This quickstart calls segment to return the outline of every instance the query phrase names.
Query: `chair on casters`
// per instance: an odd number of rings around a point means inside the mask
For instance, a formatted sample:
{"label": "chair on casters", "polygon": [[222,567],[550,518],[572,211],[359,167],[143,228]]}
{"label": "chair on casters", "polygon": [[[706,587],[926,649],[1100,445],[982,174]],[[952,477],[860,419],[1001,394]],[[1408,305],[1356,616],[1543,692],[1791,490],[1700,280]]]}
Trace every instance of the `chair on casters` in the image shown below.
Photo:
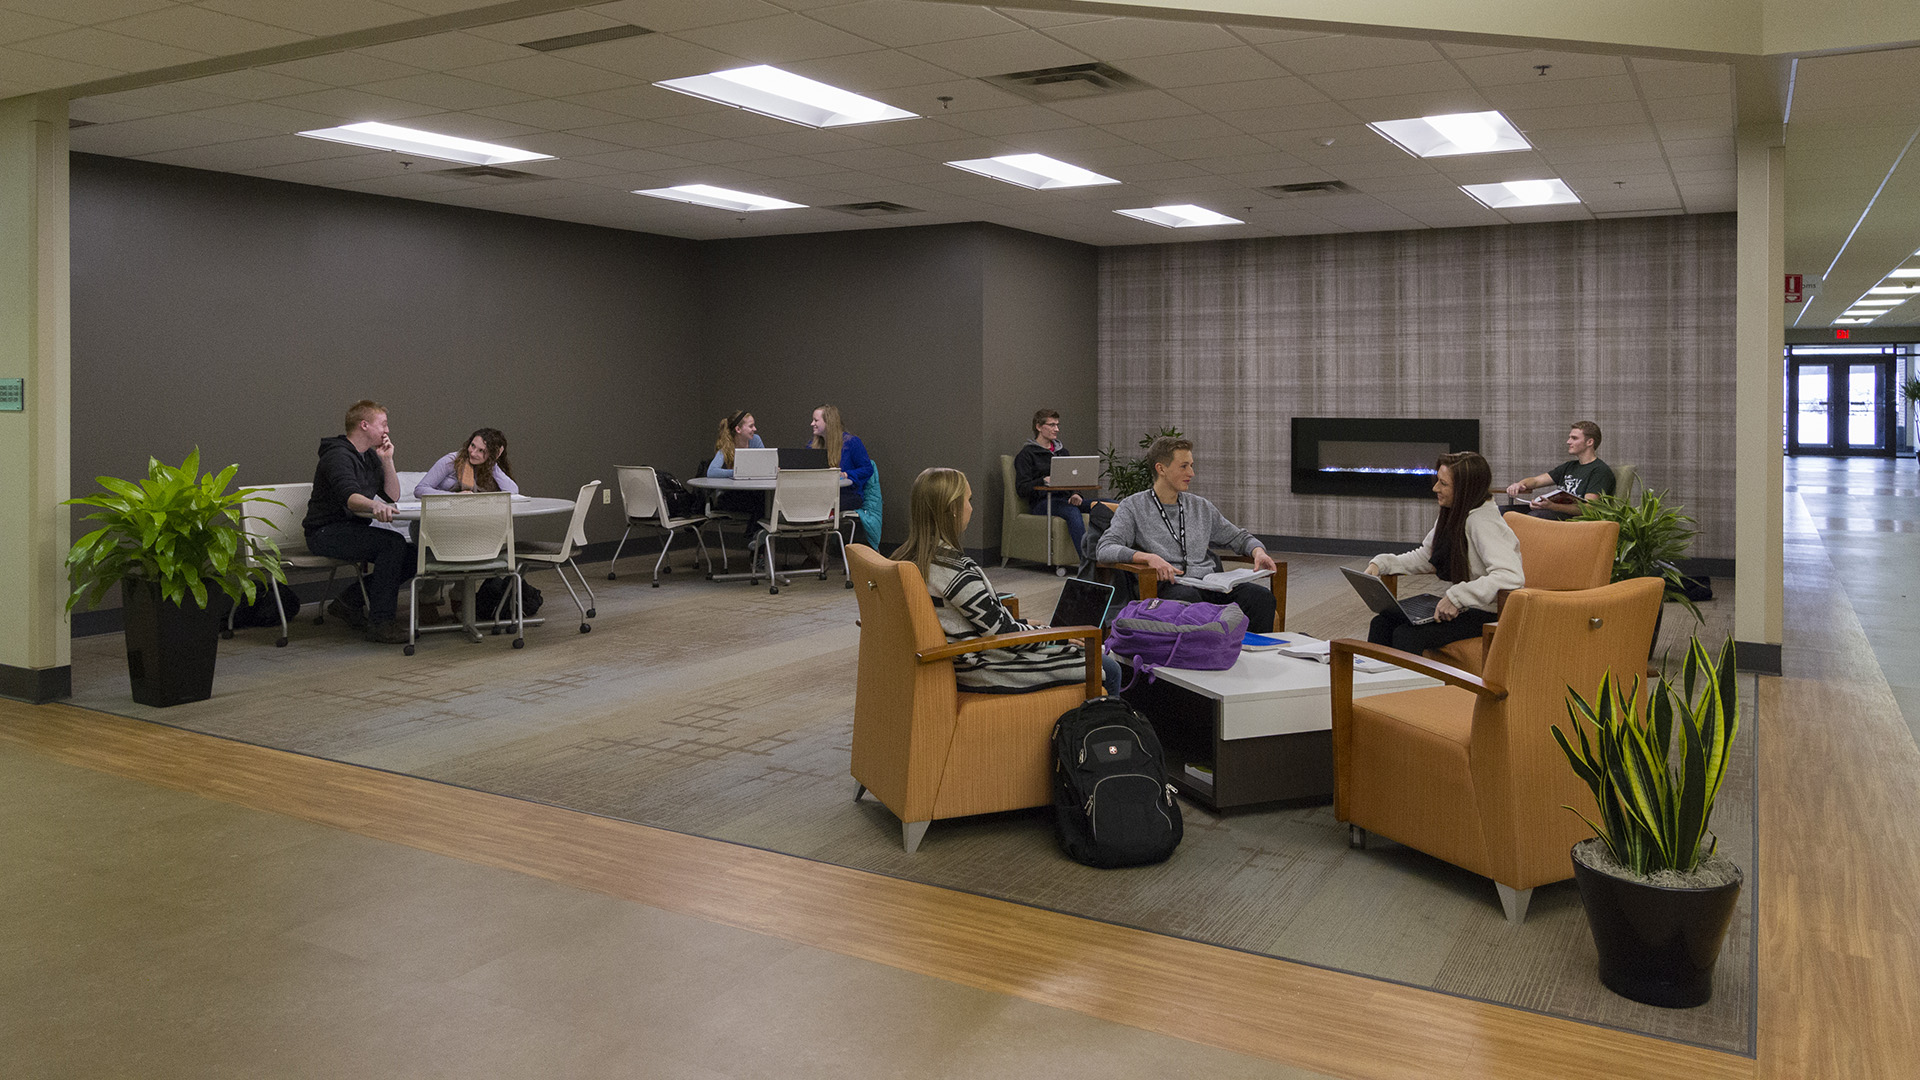
{"label": "chair on casters", "polygon": [[662,492],[655,469],[649,466],[616,466],[623,506],[627,519],[627,527],[609,564],[608,581],[617,577],[614,567],[628,537],[636,525],[651,525],[665,530],[662,547],[653,572],[653,587],[659,587],[659,577],[674,536],[681,529],[692,528],[710,578],[713,572],[700,527],[711,519],[709,514],[702,513],[681,517],[673,515]]}
{"label": "chair on casters", "polygon": [[[515,543],[515,554],[520,562],[551,566],[567,588],[581,614],[580,633],[587,633],[592,629],[588,620],[596,617],[595,599],[585,577],[573,559],[575,547],[585,547],[584,521],[602,482],[594,479],[580,489],[564,540],[558,543],[542,541],[519,541]],[[565,572],[564,567],[571,567],[587,595],[587,603],[583,604]],[[496,623],[499,613],[495,612]]]}
{"label": "chair on casters", "polygon": [[[329,569],[329,575],[314,623],[324,624],[326,606],[332,595],[332,584],[340,568],[353,568],[362,597],[366,601],[363,564],[314,554],[307,549],[302,523],[309,507],[312,483],[292,483],[259,488],[260,497],[247,500],[243,512],[247,519],[243,524],[249,546],[271,541],[278,550],[284,567],[291,569]],[[281,633],[275,647],[285,647],[289,639],[289,615],[280,599],[278,587],[272,589],[280,619]],[[233,637],[237,608],[230,610],[222,636],[228,639]],[[278,506],[267,503],[268,498],[283,504]],[[297,619],[298,609],[291,616]]]}
{"label": "chair on casters", "polygon": [[[866,545],[849,547],[859,609],[860,634],[851,767],[857,799],[869,791],[900,820],[904,850],[913,854],[932,820],[1048,805],[1052,802],[1052,726],[1062,713],[1101,693],[1101,632],[1096,626],[1060,627],[947,643],[920,571],[913,563],[888,561]],[[977,651],[1028,643],[1080,640],[1087,645],[1088,662],[1084,682],[1021,694],[968,693],[957,688],[952,658]]]}
{"label": "chair on casters", "polygon": [[[1591,695],[1606,670],[1623,677],[1644,671],[1665,584],[1657,578],[1637,578],[1593,589],[1557,592],[1527,588],[1511,595],[1480,676],[1391,648],[1351,639],[1335,640],[1330,661],[1336,820],[1350,824],[1352,846],[1363,846],[1365,833],[1374,832],[1494,881],[1509,923],[1522,922],[1533,888],[1572,877],[1569,849],[1592,832],[1568,805],[1591,817],[1597,813],[1591,791],[1573,771],[1552,736],[1552,725],[1568,721],[1567,688]],[[1353,656],[1373,657],[1442,681],[1443,686],[1353,698]]]}
{"label": "chair on casters", "polygon": [[[776,568],[774,540],[783,536],[817,536],[821,538],[821,560],[818,567],[800,567],[800,572],[817,571],[822,581],[828,574],[828,537],[839,543],[845,566],[847,545],[839,527],[840,470],[828,469],[781,469],[776,477],[770,517],[757,523],[761,532],[761,554],[765,561],[770,594],[777,594],[781,584],[790,583],[791,573],[782,573]],[[758,564],[756,560],[752,582],[758,584]],[[852,588],[851,571],[848,567],[847,587]]]}
{"label": "chair on casters", "polygon": [[[409,639],[403,652],[414,656],[419,633],[419,583],[424,580],[469,580],[465,608],[470,617],[480,583],[491,577],[512,577],[516,633],[511,646],[516,649],[524,647],[524,612],[520,603],[522,579],[516,563],[510,492],[429,494],[421,498],[416,574],[409,584]],[[471,641],[478,642],[480,637],[469,617],[466,628]]]}

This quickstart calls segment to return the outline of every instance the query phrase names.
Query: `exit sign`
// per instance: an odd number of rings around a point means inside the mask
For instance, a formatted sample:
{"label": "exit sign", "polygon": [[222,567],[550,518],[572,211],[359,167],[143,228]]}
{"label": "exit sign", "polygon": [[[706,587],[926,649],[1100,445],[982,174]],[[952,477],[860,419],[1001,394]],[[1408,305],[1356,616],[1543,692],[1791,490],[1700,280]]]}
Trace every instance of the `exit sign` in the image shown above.
{"label": "exit sign", "polygon": [[1835,329],[1834,334],[1836,340],[1850,340],[1852,330],[1849,329]]}

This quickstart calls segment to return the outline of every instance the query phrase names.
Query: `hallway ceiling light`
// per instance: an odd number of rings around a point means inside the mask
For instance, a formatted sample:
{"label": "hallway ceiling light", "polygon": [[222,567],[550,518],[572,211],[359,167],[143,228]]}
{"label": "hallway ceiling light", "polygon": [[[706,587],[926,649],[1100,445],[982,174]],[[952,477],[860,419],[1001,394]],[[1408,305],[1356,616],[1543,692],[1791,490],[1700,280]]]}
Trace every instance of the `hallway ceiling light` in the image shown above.
{"label": "hallway ceiling light", "polygon": [[1867,318],[1843,318],[1835,318],[1832,323],[1836,325],[1849,324],[1862,324],[1869,323],[1874,320]]}
{"label": "hallway ceiling light", "polygon": [[1183,204],[1146,208],[1114,210],[1115,213],[1155,225],[1171,228],[1179,228],[1243,224],[1246,222],[1195,205]]}
{"label": "hallway ceiling light", "polygon": [[1920,294],[1920,285],[1903,286],[1897,285],[1884,285],[1871,288],[1867,291],[1868,295],[1909,296]]}
{"label": "hallway ceiling light", "polygon": [[945,162],[948,166],[1036,190],[1047,190],[1094,185],[1117,184],[1118,180],[1039,154],[1020,154],[989,158]]}
{"label": "hallway ceiling light", "polygon": [[1870,320],[1886,313],[1882,310],[1852,308],[1842,313],[1848,317],[1863,317]]}
{"label": "hallway ceiling light", "polygon": [[1502,209],[1532,206],[1578,203],[1582,200],[1561,180],[1556,179],[1513,181],[1489,184],[1463,185],[1460,189],[1491,209]]}
{"label": "hallway ceiling light", "polygon": [[828,128],[918,118],[918,114],[902,110],[873,99],[767,65],[758,65],[657,82],[655,86],[813,128]]}
{"label": "hallway ceiling light", "polygon": [[1421,158],[1529,150],[1532,146],[1499,111],[1452,114],[1368,123],[1371,129],[1412,155]]}
{"label": "hallway ceiling light", "polygon": [[551,159],[549,155],[377,122],[365,122],[337,127],[296,132],[302,136],[317,139],[482,166]]}
{"label": "hallway ceiling light", "polygon": [[1886,276],[1889,278],[1920,278],[1920,268],[1901,268],[1892,271]]}
{"label": "hallway ceiling light", "polygon": [[794,203],[756,194],[741,192],[705,184],[694,184],[659,189],[633,190],[634,194],[734,211],[747,212],[795,208],[805,208],[805,204]]}
{"label": "hallway ceiling light", "polygon": [[1888,307],[1899,306],[1907,301],[1903,298],[1869,298],[1856,300],[1853,306],[1859,307],[1884,305]]}

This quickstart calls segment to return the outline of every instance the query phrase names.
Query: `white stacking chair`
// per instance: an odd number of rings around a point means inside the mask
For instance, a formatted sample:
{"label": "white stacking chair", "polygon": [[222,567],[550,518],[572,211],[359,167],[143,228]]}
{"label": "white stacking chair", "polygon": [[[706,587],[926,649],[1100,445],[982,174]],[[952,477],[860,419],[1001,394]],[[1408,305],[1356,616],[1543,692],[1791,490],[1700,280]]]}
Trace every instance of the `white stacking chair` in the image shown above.
{"label": "white stacking chair", "polygon": [[649,466],[616,466],[627,526],[609,564],[608,580],[616,579],[615,565],[626,540],[635,526],[650,525],[665,530],[661,551],[655,565],[652,584],[659,588],[659,577],[675,534],[682,529],[691,528],[699,546],[701,557],[706,564],[708,576],[712,576],[711,562],[700,527],[710,520],[710,515],[704,513],[683,517],[672,517],[660,487],[655,469]]}
{"label": "white stacking chair", "polygon": [[828,537],[840,545],[843,567],[847,568],[846,588],[852,589],[850,567],[847,563],[844,537],[839,528],[840,470],[829,469],[780,470],[776,477],[770,517],[757,523],[762,532],[761,549],[772,594],[778,594],[780,584],[789,583],[792,574],[783,574],[776,570],[774,543],[777,537],[821,536],[821,561],[817,567],[801,567],[798,572],[817,572],[823,581],[828,575]]}
{"label": "white stacking chair", "polygon": [[[312,483],[294,483],[266,486],[259,489],[259,497],[247,499],[242,513],[246,516],[243,527],[250,550],[246,558],[249,566],[258,565],[251,553],[264,541],[272,543],[279,553],[283,566],[288,569],[329,569],[329,576],[320,603],[316,624],[324,623],[326,603],[331,599],[333,583],[340,569],[350,568],[355,571],[364,602],[366,598],[363,566],[355,562],[314,554],[307,549],[302,525],[310,503]],[[275,647],[285,647],[289,639],[289,616],[273,583],[268,581],[280,619],[281,633]],[[233,638],[237,606],[230,610],[223,638]],[[269,498],[283,505],[267,503]],[[290,616],[298,618],[297,609]]]}
{"label": "white stacking chair", "polygon": [[478,588],[483,580],[504,575],[513,578],[515,621],[514,649],[524,647],[524,615],[520,602],[521,577],[516,562],[510,492],[429,494],[421,499],[417,569],[409,588],[409,640],[404,653],[413,656],[419,633],[419,583],[425,580],[469,580],[465,605],[467,633],[475,643],[481,638],[471,617]]}
{"label": "white stacking chair", "polygon": [[[580,489],[565,537],[561,542],[533,541],[517,541],[514,546],[517,558],[523,564],[530,563],[551,566],[567,588],[582,616],[579,632],[586,633],[592,629],[588,620],[596,617],[595,600],[588,583],[572,557],[576,547],[584,547],[587,542],[584,532],[584,522],[596,494],[601,486],[601,481],[593,480]],[[583,604],[565,572],[564,567],[571,567],[587,595],[587,603]],[[495,612],[496,623],[500,614]]]}

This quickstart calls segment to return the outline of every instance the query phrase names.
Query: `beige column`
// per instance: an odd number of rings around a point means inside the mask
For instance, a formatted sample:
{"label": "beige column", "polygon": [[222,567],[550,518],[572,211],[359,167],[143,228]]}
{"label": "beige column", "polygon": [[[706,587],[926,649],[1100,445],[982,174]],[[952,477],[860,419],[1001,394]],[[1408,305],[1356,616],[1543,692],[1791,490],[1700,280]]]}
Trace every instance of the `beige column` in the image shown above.
{"label": "beige column", "polygon": [[63,559],[71,540],[70,511],[61,505],[70,488],[70,354],[67,107],[64,98],[20,97],[0,101],[0,379],[24,379],[23,411],[0,411],[0,695],[42,702],[70,693],[70,644]]}
{"label": "beige column", "polygon": [[1736,420],[1735,635],[1743,668],[1778,672],[1783,630],[1783,536],[1784,218],[1784,152],[1779,124],[1741,126],[1737,139]]}

